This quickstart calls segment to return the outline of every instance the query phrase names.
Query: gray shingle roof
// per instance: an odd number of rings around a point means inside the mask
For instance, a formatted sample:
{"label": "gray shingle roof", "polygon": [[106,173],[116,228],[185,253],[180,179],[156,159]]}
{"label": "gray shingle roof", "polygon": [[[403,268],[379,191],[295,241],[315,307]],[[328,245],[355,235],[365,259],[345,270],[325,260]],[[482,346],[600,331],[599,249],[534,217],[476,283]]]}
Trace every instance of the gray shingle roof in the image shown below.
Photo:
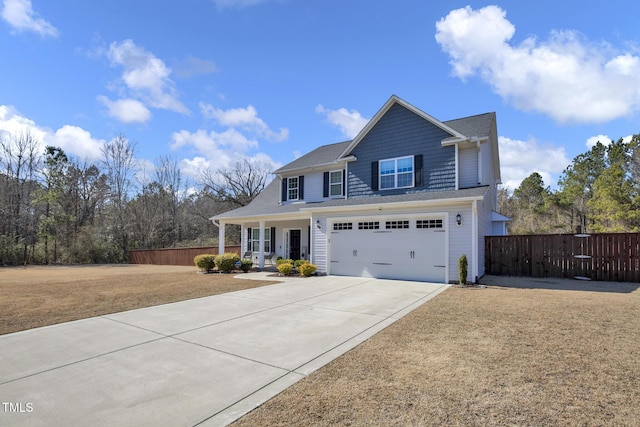
{"label": "gray shingle roof", "polygon": [[339,155],[341,154],[351,141],[347,141],[345,142],[330,144],[319,147],[284,166],[274,172],[276,174],[312,167],[318,165],[328,164],[336,161]]}
{"label": "gray shingle roof", "polygon": [[495,120],[495,113],[491,112],[492,113],[487,113],[443,122],[443,123],[470,138],[473,137],[485,137],[490,136],[491,128]]}

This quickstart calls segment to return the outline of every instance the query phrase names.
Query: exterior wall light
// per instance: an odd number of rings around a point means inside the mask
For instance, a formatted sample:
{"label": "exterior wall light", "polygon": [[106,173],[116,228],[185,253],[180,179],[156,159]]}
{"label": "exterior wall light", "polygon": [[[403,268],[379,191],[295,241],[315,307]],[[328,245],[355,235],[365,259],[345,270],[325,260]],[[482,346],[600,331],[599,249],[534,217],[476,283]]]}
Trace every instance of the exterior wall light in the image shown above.
{"label": "exterior wall light", "polygon": [[456,222],[458,226],[460,226],[462,222],[462,218],[460,213],[459,212],[456,216]]}
{"label": "exterior wall light", "polygon": [[318,230],[321,230],[322,228],[321,224],[319,220],[316,221],[316,226]]}

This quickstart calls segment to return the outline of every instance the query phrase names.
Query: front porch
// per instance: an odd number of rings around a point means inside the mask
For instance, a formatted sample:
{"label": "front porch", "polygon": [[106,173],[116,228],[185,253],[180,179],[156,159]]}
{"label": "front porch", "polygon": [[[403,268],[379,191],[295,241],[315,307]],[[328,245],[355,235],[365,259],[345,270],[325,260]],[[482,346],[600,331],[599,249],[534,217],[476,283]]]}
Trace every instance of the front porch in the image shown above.
{"label": "front porch", "polygon": [[[273,268],[274,272],[278,257],[296,260],[302,259],[311,261],[312,238],[311,233],[311,219],[294,219],[290,220],[268,220],[237,222],[233,223],[241,226],[241,232],[240,253],[241,257],[246,259],[250,258],[258,269],[263,270]],[[225,253],[225,226],[232,223],[226,223],[221,221],[219,225],[219,253]]]}

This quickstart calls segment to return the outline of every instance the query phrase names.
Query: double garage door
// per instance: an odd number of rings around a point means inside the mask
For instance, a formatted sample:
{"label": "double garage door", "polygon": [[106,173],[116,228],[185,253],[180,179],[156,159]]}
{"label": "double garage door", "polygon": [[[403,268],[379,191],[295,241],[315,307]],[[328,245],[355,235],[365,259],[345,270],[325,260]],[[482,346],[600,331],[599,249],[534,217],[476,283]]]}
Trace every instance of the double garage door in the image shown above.
{"label": "double garage door", "polygon": [[436,282],[441,283],[445,282],[446,256],[446,235],[443,218],[406,219],[383,219],[385,220],[369,219],[341,220],[332,223],[330,227],[330,274],[339,275]]}

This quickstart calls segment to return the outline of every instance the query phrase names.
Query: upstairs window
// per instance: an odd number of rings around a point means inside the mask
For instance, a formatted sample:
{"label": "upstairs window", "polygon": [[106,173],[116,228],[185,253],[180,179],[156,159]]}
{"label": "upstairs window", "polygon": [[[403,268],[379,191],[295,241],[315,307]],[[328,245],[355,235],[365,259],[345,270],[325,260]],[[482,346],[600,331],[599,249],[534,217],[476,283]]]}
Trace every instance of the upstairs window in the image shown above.
{"label": "upstairs window", "polygon": [[329,187],[330,185],[330,196],[341,196],[344,194],[343,189],[343,170],[335,171],[330,172],[329,176],[330,180]]}
{"label": "upstairs window", "polygon": [[411,156],[396,158],[379,161],[379,187],[381,190],[414,187],[414,157]]}
{"label": "upstairs window", "polygon": [[298,200],[299,196],[299,178],[297,177],[290,177],[287,181],[287,199],[290,200]]}

